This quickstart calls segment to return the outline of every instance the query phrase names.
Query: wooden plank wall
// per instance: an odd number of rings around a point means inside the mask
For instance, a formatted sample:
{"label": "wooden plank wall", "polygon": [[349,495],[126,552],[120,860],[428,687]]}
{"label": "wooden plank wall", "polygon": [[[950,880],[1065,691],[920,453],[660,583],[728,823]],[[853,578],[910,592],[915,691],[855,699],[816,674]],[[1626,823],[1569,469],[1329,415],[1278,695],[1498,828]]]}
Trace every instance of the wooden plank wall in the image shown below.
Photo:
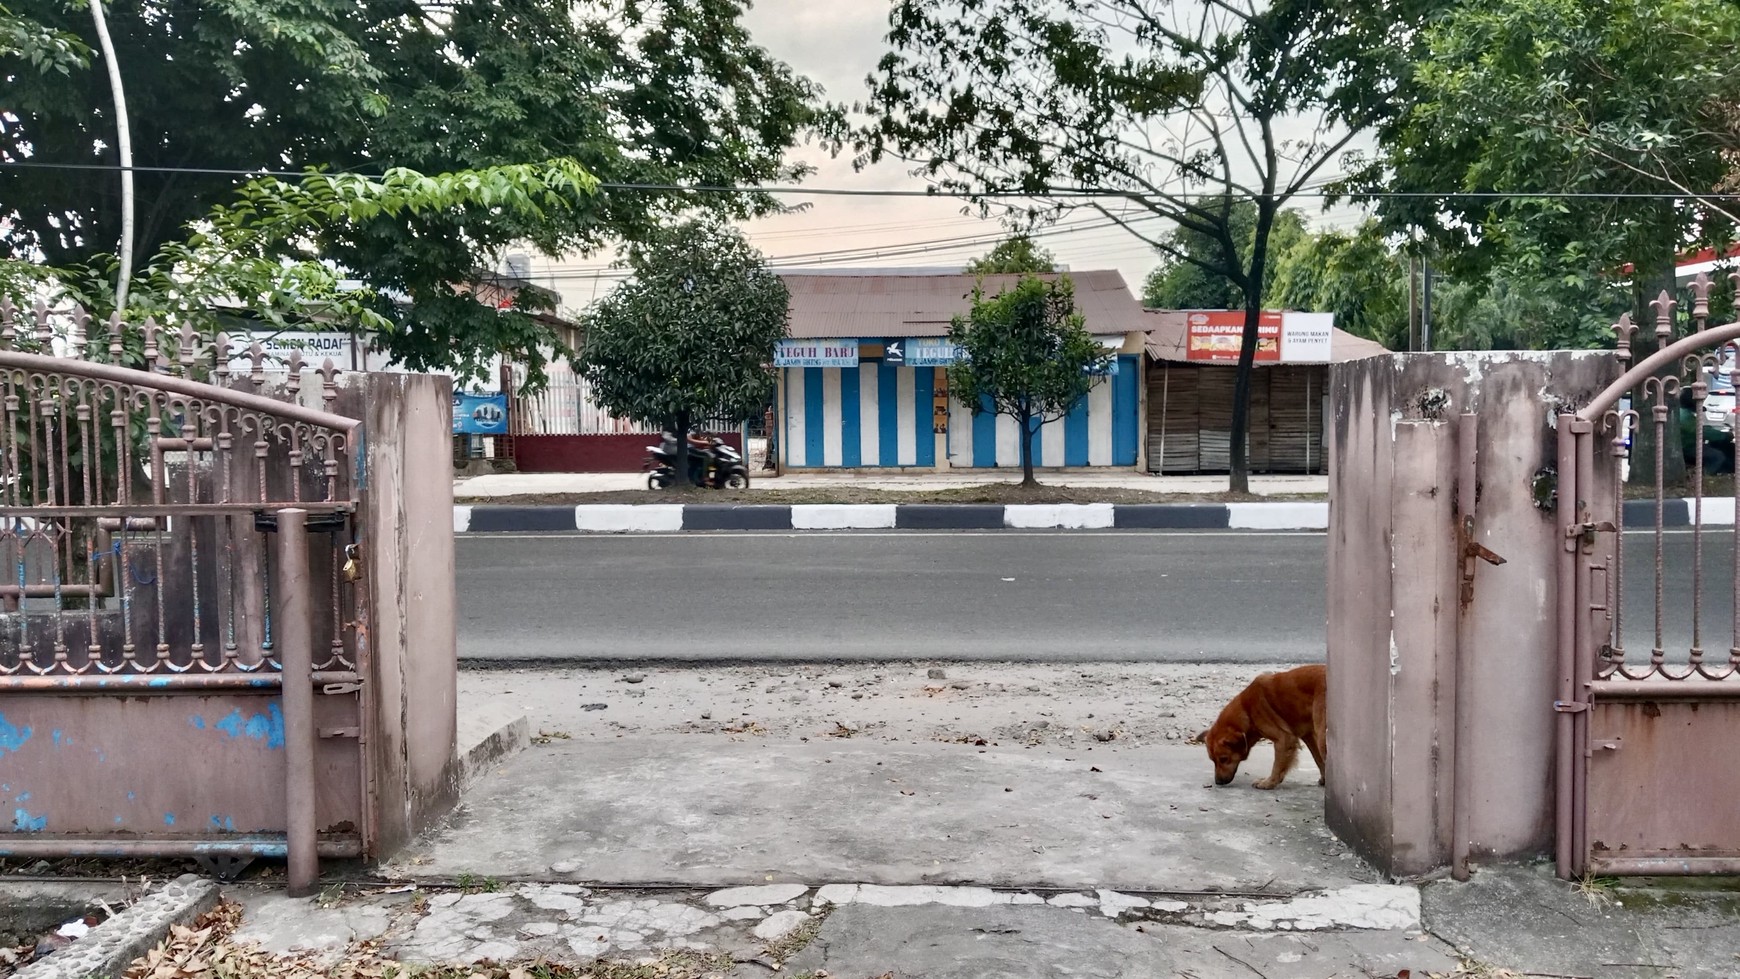
{"label": "wooden plank wall", "polygon": [[[1236,371],[1229,367],[1204,367],[1174,362],[1154,361],[1149,372],[1148,428],[1149,471],[1168,473],[1227,472],[1230,468],[1231,418]],[[1255,369],[1252,379],[1248,456],[1252,472],[1295,473],[1323,473],[1322,415],[1321,400],[1328,370],[1322,365],[1280,365]]]}

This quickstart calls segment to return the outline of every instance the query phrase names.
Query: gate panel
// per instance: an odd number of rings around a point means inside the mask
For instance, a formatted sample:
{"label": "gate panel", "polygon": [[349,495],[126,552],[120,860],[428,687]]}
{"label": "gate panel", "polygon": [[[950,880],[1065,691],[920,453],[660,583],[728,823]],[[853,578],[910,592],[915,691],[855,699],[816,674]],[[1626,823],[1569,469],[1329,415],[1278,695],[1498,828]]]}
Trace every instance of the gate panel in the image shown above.
{"label": "gate panel", "polygon": [[1589,759],[1588,870],[1603,874],[1733,873],[1740,845],[1740,754],[1719,747],[1740,741],[1740,701],[1730,698],[1711,700],[1601,700],[1599,692],[1591,713],[1591,754]]}
{"label": "gate panel", "polygon": [[[1740,382],[1740,361],[1727,352],[1740,337],[1740,323],[1708,327],[1710,280],[1702,275],[1693,285],[1689,336],[1675,340],[1677,302],[1664,291],[1655,301],[1657,349],[1575,414],[1561,414],[1557,508],[1563,526],[1560,591],[1560,701],[1557,863],[1561,878],[1585,872],[1654,875],[1740,872],[1740,755],[1724,748],[1740,736],[1740,600],[1740,528],[1734,525],[1732,502],[1705,500],[1705,463],[1708,439],[1724,437],[1706,425],[1734,417],[1709,401],[1717,381]],[[1617,324],[1618,358],[1628,364],[1635,328],[1627,315]],[[1667,459],[1685,453],[1686,485],[1669,485]],[[1649,492],[1644,499],[1626,500],[1626,475]],[[1689,526],[1670,526],[1676,511],[1688,518]],[[1631,459],[1634,439],[1650,449]],[[1596,488],[1609,477],[1612,491]]]}
{"label": "gate panel", "polygon": [[[301,405],[302,362],[292,353],[282,402],[261,395],[263,353],[255,344],[247,374],[230,372],[227,337],[209,343],[186,327],[173,339],[149,321],[140,329],[37,308],[30,324],[0,301],[0,652],[0,801],[15,809],[10,827],[0,823],[0,852],[21,855],[191,854],[214,860],[290,855],[293,889],[312,886],[314,852],[368,856],[376,833],[369,815],[367,746],[372,721],[363,692],[369,667],[357,625],[367,618],[355,580],[361,422]],[[318,378],[320,402],[330,409],[338,394],[330,360]]]}
{"label": "gate panel", "polygon": [[[121,836],[165,840],[203,840],[213,836],[282,833],[286,788],[282,758],[285,745],[284,719],[275,693],[153,695],[143,691],[134,696],[48,695],[8,698],[0,724],[1,738],[11,746],[0,782],[0,805],[12,814],[11,831],[69,837]],[[356,819],[359,757],[340,745],[322,745],[316,756],[325,783],[316,798],[320,825],[342,835],[338,825]]]}

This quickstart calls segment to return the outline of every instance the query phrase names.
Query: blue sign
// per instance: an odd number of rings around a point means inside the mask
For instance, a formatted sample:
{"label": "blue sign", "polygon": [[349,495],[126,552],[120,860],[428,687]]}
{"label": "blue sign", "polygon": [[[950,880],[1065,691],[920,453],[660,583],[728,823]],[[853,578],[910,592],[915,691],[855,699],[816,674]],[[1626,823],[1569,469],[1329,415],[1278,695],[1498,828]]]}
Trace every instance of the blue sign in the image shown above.
{"label": "blue sign", "polygon": [[507,396],[503,394],[473,394],[456,392],[453,396],[452,434],[483,435],[507,435]]}
{"label": "blue sign", "polygon": [[906,363],[905,352],[906,338],[887,338],[884,343],[883,363],[890,365],[902,365]]}
{"label": "blue sign", "polygon": [[787,339],[780,340],[774,355],[774,365],[780,367],[857,367],[859,362],[859,344],[856,338],[809,339]]}
{"label": "blue sign", "polygon": [[914,367],[949,367],[962,359],[962,352],[958,346],[945,337],[908,337],[905,353],[905,364]]}

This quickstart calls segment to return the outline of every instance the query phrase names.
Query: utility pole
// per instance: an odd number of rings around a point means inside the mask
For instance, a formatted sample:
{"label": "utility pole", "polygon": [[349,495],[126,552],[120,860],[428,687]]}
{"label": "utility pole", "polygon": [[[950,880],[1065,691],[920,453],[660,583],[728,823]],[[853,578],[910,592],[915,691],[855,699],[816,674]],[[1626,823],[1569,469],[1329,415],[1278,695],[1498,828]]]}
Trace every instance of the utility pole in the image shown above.
{"label": "utility pole", "polygon": [[1408,260],[1408,315],[1409,321],[1407,347],[1409,353],[1421,350],[1420,337],[1419,273],[1419,255],[1410,253]]}
{"label": "utility pole", "polygon": [[1421,341],[1423,350],[1428,351],[1432,349],[1431,333],[1432,329],[1432,290],[1434,278],[1433,271],[1429,259],[1425,259],[1423,265],[1422,307],[1421,320]]}
{"label": "utility pole", "polygon": [[117,146],[121,168],[122,212],[122,225],[119,249],[119,270],[115,302],[116,311],[124,313],[128,294],[133,260],[134,206],[134,174],[129,119],[121,75],[113,44],[108,30],[101,0],[90,0],[90,6],[101,49],[107,66],[116,115]]}

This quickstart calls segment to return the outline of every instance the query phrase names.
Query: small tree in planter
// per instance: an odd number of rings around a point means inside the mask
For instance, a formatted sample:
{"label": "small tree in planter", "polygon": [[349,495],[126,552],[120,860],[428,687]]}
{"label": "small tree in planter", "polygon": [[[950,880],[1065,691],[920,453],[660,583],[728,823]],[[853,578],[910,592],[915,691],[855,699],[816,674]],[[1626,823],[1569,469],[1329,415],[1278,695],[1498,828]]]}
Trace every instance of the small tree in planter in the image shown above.
{"label": "small tree in planter", "polygon": [[1073,309],[1073,285],[1067,276],[1051,282],[1027,275],[1013,290],[988,299],[976,288],[968,317],[954,317],[949,338],[962,350],[962,360],[949,369],[950,389],[977,414],[987,410],[1014,418],[1019,429],[1023,487],[1037,487],[1032,465],[1032,440],[1042,424],[1066,417],[1101,379],[1111,357],[1085,328],[1083,317]]}
{"label": "small tree in planter", "polygon": [[584,347],[576,361],[576,370],[590,382],[596,403],[614,414],[669,427],[677,435],[676,486],[686,485],[688,461],[686,435],[693,421],[723,415],[742,418],[761,411],[774,387],[770,363],[776,343],[787,335],[789,295],[785,285],[737,229],[709,220],[692,220],[660,230],[630,248],[626,264],[634,274],[586,313]]}

